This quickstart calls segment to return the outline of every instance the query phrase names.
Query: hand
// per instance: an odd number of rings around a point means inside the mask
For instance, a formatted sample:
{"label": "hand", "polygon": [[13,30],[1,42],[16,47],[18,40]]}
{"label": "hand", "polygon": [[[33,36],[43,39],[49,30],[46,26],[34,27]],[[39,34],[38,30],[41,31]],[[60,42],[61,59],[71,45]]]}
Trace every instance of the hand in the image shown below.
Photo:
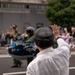
{"label": "hand", "polygon": [[60,29],[55,23],[52,27],[53,33],[55,38],[56,38],[60,35],[59,30]]}

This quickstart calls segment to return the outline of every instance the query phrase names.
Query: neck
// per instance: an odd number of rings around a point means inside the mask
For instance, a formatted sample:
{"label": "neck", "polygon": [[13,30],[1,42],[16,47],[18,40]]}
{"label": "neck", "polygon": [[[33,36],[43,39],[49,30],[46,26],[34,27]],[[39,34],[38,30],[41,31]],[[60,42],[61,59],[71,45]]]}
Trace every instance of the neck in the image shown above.
{"label": "neck", "polygon": [[37,48],[38,48],[40,52],[48,48],[51,48],[49,47],[45,48],[41,48],[37,46]]}

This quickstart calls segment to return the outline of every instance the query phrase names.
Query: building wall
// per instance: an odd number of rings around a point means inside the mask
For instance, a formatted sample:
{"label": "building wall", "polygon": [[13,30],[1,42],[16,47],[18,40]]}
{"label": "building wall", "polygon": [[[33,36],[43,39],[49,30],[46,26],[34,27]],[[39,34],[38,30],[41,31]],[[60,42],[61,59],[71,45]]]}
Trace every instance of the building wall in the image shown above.
{"label": "building wall", "polygon": [[25,10],[19,9],[20,10],[14,9],[12,9],[12,10],[8,8],[1,8],[0,11],[0,31],[3,31],[1,30],[6,31],[11,25],[12,24],[17,24],[18,26],[18,30],[22,32],[23,32],[27,24],[28,25],[32,26],[36,29],[37,29],[37,25],[43,24],[43,26],[47,26],[50,25],[50,22],[46,17],[44,13],[44,10],[40,9],[37,9],[36,11],[36,6],[40,6],[39,5],[33,4],[34,5],[30,4],[29,3],[30,7],[30,8],[26,10],[25,8]]}
{"label": "building wall", "polygon": [[25,3],[42,3],[47,4],[48,0],[0,0],[0,1],[5,2],[12,2]]}

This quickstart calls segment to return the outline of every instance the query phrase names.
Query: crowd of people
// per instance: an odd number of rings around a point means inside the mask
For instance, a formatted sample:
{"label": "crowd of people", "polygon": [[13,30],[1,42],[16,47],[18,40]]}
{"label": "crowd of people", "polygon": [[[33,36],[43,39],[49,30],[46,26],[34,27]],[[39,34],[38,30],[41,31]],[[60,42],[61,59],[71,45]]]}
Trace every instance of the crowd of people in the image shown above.
{"label": "crowd of people", "polygon": [[[20,36],[21,36],[23,40],[25,36],[26,37],[27,37],[27,33],[26,32],[22,33],[18,31],[17,25],[13,24],[10,28],[5,31],[7,32],[2,31],[0,35],[0,46],[6,46],[10,45],[11,41],[11,39],[17,40],[19,35]],[[68,32],[67,28],[64,28],[60,33],[61,37],[68,43],[70,43],[69,40],[70,42],[70,38],[75,38],[75,27],[72,27],[71,30],[71,32]]]}
{"label": "crowd of people", "polygon": [[[17,25],[13,24],[10,28],[10,29],[7,30],[6,35],[3,31],[1,35],[1,41],[0,39],[1,43],[1,46],[7,46],[8,47],[9,46],[14,42],[18,40],[21,40],[25,43],[29,43],[34,41],[33,37],[35,30],[32,26],[31,28],[31,26],[26,28],[25,33],[23,33],[21,34],[18,30],[18,29]],[[20,60],[13,58],[13,64],[12,68],[17,67],[21,67],[22,63]],[[29,58],[27,58],[27,63],[29,64],[32,60],[34,58],[31,57]]]}
{"label": "crowd of people", "polygon": [[[61,32],[59,27],[60,26],[58,26],[54,24],[53,26],[45,27],[38,28],[35,32],[35,29],[32,27],[27,27],[24,33],[20,33],[18,30],[18,29],[17,25],[13,24],[7,31],[5,34],[2,30],[2,32],[0,36],[0,40],[1,46],[10,46],[10,45],[12,42],[13,41],[19,40],[17,39],[23,40],[24,44],[25,43],[35,42],[35,45],[39,51],[39,52],[35,58],[35,59],[32,57],[28,57],[27,60],[28,65],[27,67],[27,71],[26,75],[69,75],[69,68],[68,70],[69,64],[69,59],[71,55],[70,52],[71,48],[70,50],[71,46],[73,48],[75,48],[75,27],[73,27],[71,28],[71,32],[69,33],[67,29],[68,28],[64,28]],[[20,60],[13,58],[14,65],[11,67],[21,67],[22,63]],[[57,46],[58,47],[52,47],[54,46],[54,42],[56,42]]]}
{"label": "crowd of people", "polygon": [[7,32],[2,31],[0,35],[0,46],[9,46],[10,45],[12,40],[16,41],[17,40],[21,37],[23,41],[25,36],[26,38],[28,36],[26,32],[22,33],[18,30],[18,28],[16,24],[14,24],[10,26],[6,31]]}
{"label": "crowd of people", "polygon": [[[12,39],[16,40],[17,38],[16,37],[21,34],[18,32],[17,25],[12,25],[11,27],[6,30],[6,32],[2,31],[2,33],[0,35],[0,42],[1,46],[7,46],[11,43],[11,39]],[[17,36],[17,34],[18,34],[18,35]]]}

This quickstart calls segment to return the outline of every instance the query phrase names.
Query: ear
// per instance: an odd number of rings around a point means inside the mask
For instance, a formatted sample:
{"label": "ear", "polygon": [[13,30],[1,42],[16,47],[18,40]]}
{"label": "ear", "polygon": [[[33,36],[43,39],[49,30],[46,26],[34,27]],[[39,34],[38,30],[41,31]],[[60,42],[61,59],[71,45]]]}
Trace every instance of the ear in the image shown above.
{"label": "ear", "polygon": [[34,44],[35,42],[35,46],[39,51],[43,51],[42,50],[39,46],[38,47],[35,41]]}

